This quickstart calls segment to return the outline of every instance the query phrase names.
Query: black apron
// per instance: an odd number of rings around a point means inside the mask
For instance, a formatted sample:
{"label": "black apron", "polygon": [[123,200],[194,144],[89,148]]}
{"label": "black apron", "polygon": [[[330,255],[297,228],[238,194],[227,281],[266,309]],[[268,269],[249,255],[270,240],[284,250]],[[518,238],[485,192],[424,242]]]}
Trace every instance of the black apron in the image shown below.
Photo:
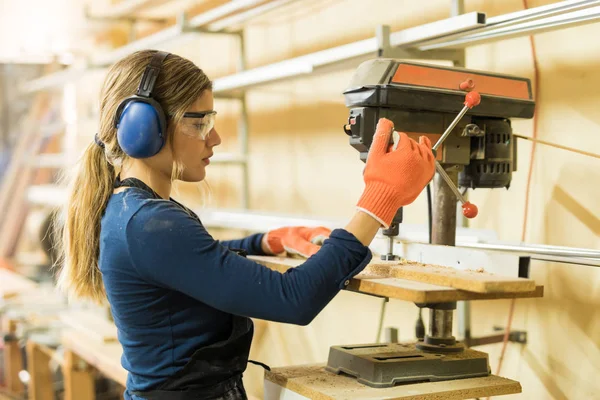
{"label": "black apron", "polygon": [[[250,318],[232,315],[232,328],[228,338],[204,347],[197,349],[183,369],[156,388],[148,391],[133,391],[128,393],[149,400],[248,400],[242,381],[242,375],[246,368],[248,361],[260,365],[267,369],[270,369],[263,364],[248,359],[253,333],[253,323]],[[135,178],[128,178],[122,181],[117,177],[114,187],[135,187],[146,191],[158,199],[162,198],[143,182]],[[197,215],[186,207],[172,199],[169,199],[182,208],[201,223]],[[241,255],[246,255],[242,250],[232,250]]]}

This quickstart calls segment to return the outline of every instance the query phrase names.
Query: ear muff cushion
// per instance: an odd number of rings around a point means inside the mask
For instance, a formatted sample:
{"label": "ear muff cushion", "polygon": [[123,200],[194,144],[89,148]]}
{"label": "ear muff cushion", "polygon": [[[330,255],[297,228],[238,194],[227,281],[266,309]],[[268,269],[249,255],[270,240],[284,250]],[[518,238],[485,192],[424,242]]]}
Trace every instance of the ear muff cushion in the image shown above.
{"label": "ear muff cushion", "polygon": [[120,112],[116,121],[118,142],[123,151],[131,157],[136,158],[145,158],[150,157],[158,153],[164,144],[164,133],[166,129],[166,122],[159,104],[154,100],[147,98],[130,98],[125,101],[121,108],[119,107]]}

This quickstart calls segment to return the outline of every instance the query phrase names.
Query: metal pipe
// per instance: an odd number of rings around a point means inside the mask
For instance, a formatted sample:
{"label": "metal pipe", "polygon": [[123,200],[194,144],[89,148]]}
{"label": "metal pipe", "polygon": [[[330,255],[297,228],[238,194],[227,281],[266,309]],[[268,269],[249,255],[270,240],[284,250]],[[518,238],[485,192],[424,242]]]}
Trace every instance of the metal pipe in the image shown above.
{"label": "metal pipe", "polygon": [[501,29],[520,24],[531,23],[541,19],[559,16],[572,12],[586,9],[600,4],[600,0],[569,0],[567,1],[560,1],[556,3],[527,9],[501,15],[493,17],[487,18],[485,26],[475,29],[469,32],[460,32],[442,37],[426,40],[416,46],[421,50],[429,50],[435,45],[452,42],[467,36],[481,35],[487,32],[495,31]]}
{"label": "metal pipe", "polygon": [[441,338],[448,339],[452,338],[453,310],[435,309],[430,309],[430,337],[435,338]]}
{"label": "metal pipe", "polygon": [[523,244],[515,245],[496,243],[461,243],[460,246],[462,247],[479,248],[488,250],[492,250],[525,253],[533,255],[539,255],[565,257],[572,257],[592,259],[600,260],[600,252],[595,250],[589,250],[585,249],[561,247],[557,246],[535,245],[531,245]]}
{"label": "metal pipe", "polygon": [[263,14],[274,9],[293,2],[297,1],[299,0],[275,0],[250,9],[248,10],[220,20],[207,26],[207,29],[211,31],[218,31],[231,32],[233,27],[242,23],[252,18]]}
{"label": "metal pipe", "polygon": [[471,337],[471,306],[470,301],[458,301],[457,304],[457,316],[458,336],[459,340],[468,341]]}
{"label": "metal pipe", "polygon": [[89,18],[96,19],[111,19],[131,17],[131,14],[149,8],[165,4],[170,2],[173,0],[128,0],[115,3],[108,7],[104,6],[102,12],[97,14],[89,15]]}
{"label": "metal pipe", "polygon": [[449,187],[455,196],[457,200],[459,200],[462,204],[466,203],[466,201],[452,180],[452,178],[446,173],[444,169],[438,161],[436,159],[435,164],[435,166],[438,173],[446,183],[448,187]]}
{"label": "metal pipe", "polygon": [[[271,213],[252,212],[236,210],[206,208],[195,210],[201,217],[205,226],[210,227],[248,230],[254,232],[266,231],[284,225],[328,226],[332,229],[343,226],[344,220],[320,218],[313,218],[296,215]],[[474,248],[485,250],[493,250],[512,253],[521,253],[534,259],[545,260],[585,265],[600,266],[600,251],[580,248],[535,244],[514,244],[498,242],[474,242],[478,238],[474,232],[471,240],[465,240],[455,243],[456,247]],[[427,226],[404,224],[403,234],[400,239],[407,242],[420,241],[415,233],[422,232],[426,236]],[[40,191],[39,198],[52,198],[59,196],[56,201],[62,201],[64,196],[58,188],[48,187],[48,189]],[[459,228],[462,236],[467,236],[469,231],[463,228]],[[56,194],[50,193],[50,189],[56,190]],[[35,186],[43,189],[43,186]]]}
{"label": "metal pipe", "polygon": [[451,0],[451,4],[450,15],[453,16],[457,16],[463,14],[465,9],[464,4],[464,0]]}
{"label": "metal pipe", "polygon": [[[240,100],[240,105],[241,113],[238,125],[238,131],[239,151],[247,161],[242,164],[242,191],[242,206],[245,210],[249,208],[250,194],[250,180],[248,164],[249,147],[248,138],[249,134],[248,121],[248,116],[246,94],[243,94]],[[240,71],[246,70],[246,52],[243,32],[238,34],[239,42],[239,57],[238,66]]]}
{"label": "metal pipe", "polygon": [[485,43],[495,41],[501,38],[506,39],[527,35],[531,35],[595,22],[600,18],[600,7],[596,6],[566,13],[562,12],[550,17],[535,20],[507,26],[494,27],[481,32],[472,33],[461,36],[458,36],[454,39],[447,39],[434,43],[423,42],[417,46],[419,50],[424,51],[445,48],[463,48],[472,45]]}

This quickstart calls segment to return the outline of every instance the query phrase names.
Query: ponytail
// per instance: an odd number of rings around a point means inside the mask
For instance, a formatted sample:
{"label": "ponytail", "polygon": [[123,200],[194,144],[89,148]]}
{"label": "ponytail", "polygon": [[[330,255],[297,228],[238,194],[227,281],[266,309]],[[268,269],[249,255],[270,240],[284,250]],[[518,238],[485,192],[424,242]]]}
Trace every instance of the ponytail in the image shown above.
{"label": "ponytail", "polygon": [[101,219],[112,192],[115,179],[115,169],[106,159],[103,148],[93,142],[86,150],[80,162],[80,167],[75,178],[71,181],[70,195],[63,211],[62,244],[62,265],[57,282],[57,286],[68,294],[69,298],[73,297],[92,300],[97,303],[102,304],[106,298],[102,277],[98,264],[100,231]]}
{"label": "ponytail", "polygon": [[[110,67],[105,78],[100,99],[100,118],[96,143],[92,142],[85,151],[80,161],[80,165],[74,178],[70,180],[70,193],[60,219],[56,225],[55,237],[61,243],[57,286],[73,298],[89,299],[101,304],[107,300],[98,261],[101,219],[113,190],[116,173],[115,165],[120,170],[129,158],[119,146],[115,126],[115,116],[122,101],[136,92],[138,83],[155,53],[153,50],[143,50],[127,56]],[[186,110],[201,96],[204,91],[212,89],[212,83],[200,68],[190,61],[176,55],[171,55],[164,61],[160,79],[157,82],[153,95],[169,117],[168,140],[173,148],[173,135],[170,133],[181,119]],[[182,167],[176,163],[175,172],[180,174]]]}

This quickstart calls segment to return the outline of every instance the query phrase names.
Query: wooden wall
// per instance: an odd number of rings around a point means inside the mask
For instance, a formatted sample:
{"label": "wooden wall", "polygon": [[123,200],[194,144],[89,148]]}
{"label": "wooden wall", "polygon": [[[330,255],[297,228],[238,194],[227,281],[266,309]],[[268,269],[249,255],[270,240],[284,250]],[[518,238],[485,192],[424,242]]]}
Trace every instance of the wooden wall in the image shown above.
{"label": "wooden wall", "polygon": [[[251,209],[338,218],[349,217],[363,188],[361,172],[363,167],[341,128],[348,115],[341,94],[353,71],[349,70],[262,87],[249,92]],[[596,374],[600,371],[600,272],[597,268],[545,262],[533,262],[531,275],[546,287],[544,299],[518,300],[512,328],[528,330],[529,342],[526,346],[509,344],[501,375],[521,381],[524,394],[514,398],[541,399],[593,398],[600,389]],[[246,32],[249,68],[373,36],[377,25],[389,24],[393,31],[449,17],[449,0],[375,0],[306,0],[287,13],[277,12],[252,22]],[[538,35],[535,39],[540,67],[540,96],[538,100],[539,138],[595,152],[600,146],[598,106],[599,101],[600,23]],[[593,248],[600,248],[600,172],[598,160],[538,145],[534,161],[526,242]],[[260,322],[252,356],[272,366],[325,361],[330,344],[374,342],[382,300],[350,293],[341,293],[308,328]],[[480,213],[471,226],[496,230],[501,240],[520,241],[523,227],[525,189],[530,161],[531,143],[519,142],[518,169],[509,190],[478,190],[470,195],[480,209]],[[468,48],[467,67],[533,77],[533,65],[529,38],[521,38]],[[237,45],[234,38],[202,36],[168,48],[191,58],[213,78],[235,72]],[[208,176],[212,194],[211,207],[238,207],[241,175],[237,167],[210,165]],[[494,326],[505,326],[510,303],[501,300],[473,303],[473,334],[490,334]],[[224,141],[219,151],[236,151],[236,126],[240,107],[233,101],[217,100],[219,115],[217,127]],[[390,301],[384,325],[399,327],[401,339],[412,340],[417,309],[412,303]],[[481,11],[490,16],[521,10],[522,0],[466,0],[467,11]],[[405,210],[405,222],[425,223],[427,219],[424,194]],[[261,395],[262,370],[251,365],[245,377],[250,394]],[[501,344],[481,347],[490,354],[492,368],[495,373]],[[197,189],[182,185],[185,200],[192,204],[199,203]],[[532,135],[532,121],[514,121],[515,132]],[[529,0],[530,7],[554,2]],[[85,141],[90,140],[94,130],[88,130]]]}

